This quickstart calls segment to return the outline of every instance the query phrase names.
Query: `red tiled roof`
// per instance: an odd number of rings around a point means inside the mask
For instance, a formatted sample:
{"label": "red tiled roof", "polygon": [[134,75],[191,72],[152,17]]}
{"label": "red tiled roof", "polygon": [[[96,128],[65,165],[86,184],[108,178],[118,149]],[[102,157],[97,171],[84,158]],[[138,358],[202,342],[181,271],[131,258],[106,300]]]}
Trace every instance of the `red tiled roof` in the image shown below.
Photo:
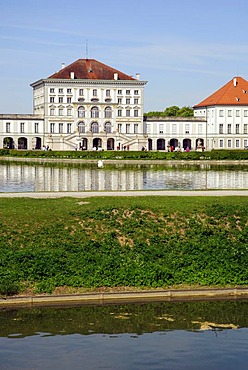
{"label": "red tiled roof", "polygon": [[79,79],[100,80],[115,80],[114,75],[116,73],[118,73],[118,80],[134,80],[136,79],[123,73],[96,60],[92,59],[78,59],[78,60],[69,65],[64,67],[58,72],[47,78],[52,79],[71,79],[71,72],[75,73],[74,74],[74,79]]}
{"label": "red tiled roof", "polygon": [[211,106],[220,105],[248,105],[248,81],[247,81],[241,77],[235,77],[222,87],[207,98],[198,104],[194,106],[194,108]]}

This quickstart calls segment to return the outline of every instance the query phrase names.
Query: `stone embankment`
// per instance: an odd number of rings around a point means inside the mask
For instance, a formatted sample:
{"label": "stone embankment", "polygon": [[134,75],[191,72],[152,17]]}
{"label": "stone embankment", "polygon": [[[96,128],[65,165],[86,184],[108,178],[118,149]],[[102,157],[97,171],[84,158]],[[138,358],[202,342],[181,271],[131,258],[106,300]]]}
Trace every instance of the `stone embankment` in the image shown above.
{"label": "stone embankment", "polygon": [[171,301],[182,301],[205,300],[227,300],[248,299],[248,288],[225,288],[221,289],[215,288],[210,288],[208,289],[184,289],[182,290],[178,289],[147,291],[104,292],[64,295],[43,295],[25,296],[3,297],[0,298],[0,308],[6,307],[31,306],[41,306],[77,304],[83,305],[87,304],[116,304],[140,302]]}

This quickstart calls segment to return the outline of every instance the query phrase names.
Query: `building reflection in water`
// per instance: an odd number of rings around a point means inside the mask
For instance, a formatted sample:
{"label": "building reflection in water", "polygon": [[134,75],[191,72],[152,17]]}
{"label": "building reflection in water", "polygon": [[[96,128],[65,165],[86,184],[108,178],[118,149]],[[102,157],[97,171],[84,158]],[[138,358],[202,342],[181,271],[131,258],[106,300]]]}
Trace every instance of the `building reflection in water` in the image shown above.
{"label": "building reflection in water", "polygon": [[62,167],[35,165],[21,165],[5,164],[0,166],[0,192],[45,191],[85,191],[118,190],[122,191],[129,190],[138,190],[179,189],[183,190],[206,189],[247,189],[248,179],[248,173],[247,168],[230,169],[220,170],[212,170],[210,165],[200,166],[198,171],[189,167],[186,170],[176,166],[164,168],[154,168],[154,166],[117,166],[109,168],[87,167],[72,167],[66,166]]}

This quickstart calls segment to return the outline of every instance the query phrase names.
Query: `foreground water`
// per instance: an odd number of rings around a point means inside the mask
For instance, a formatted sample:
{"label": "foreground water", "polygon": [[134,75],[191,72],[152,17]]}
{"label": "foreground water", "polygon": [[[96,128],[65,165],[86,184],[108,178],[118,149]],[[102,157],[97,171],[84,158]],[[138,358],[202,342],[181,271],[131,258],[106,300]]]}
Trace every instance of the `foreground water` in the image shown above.
{"label": "foreground water", "polygon": [[146,164],[132,165],[119,164],[115,165],[104,165],[98,168],[98,164],[59,166],[48,164],[29,165],[2,163],[0,165],[0,192],[22,192],[53,191],[73,191],[124,190],[199,190],[222,189],[248,189],[248,165],[236,166],[225,165],[220,166],[208,164],[188,165],[175,164],[171,165],[148,165]]}
{"label": "foreground water", "polygon": [[219,302],[170,302],[158,303],[103,306],[93,306],[58,308],[35,308],[0,311],[0,369],[138,369],[246,369],[248,358],[248,301],[221,301]]}

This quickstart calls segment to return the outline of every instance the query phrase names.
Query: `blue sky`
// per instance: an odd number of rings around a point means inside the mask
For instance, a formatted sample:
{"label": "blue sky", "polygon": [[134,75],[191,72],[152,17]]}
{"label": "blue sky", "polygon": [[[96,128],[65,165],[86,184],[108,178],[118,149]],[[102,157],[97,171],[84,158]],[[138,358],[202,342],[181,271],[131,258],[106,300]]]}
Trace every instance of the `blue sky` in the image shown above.
{"label": "blue sky", "polygon": [[192,106],[198,103],[238,74],[248,80],[248,26],[247,22],[248,0],[127,0],[123,1],[109,0],[38,0],[0,0],[0,113],[32,113],[32,90],[30,83],[48,76],[60,69],[62,62],[69,64],[78,59],[86,57],[86,41],[88,45],[88,57],[98,60],[132,76],[137,72],[141,73],[141,79],[148,81],[145,90],[145,111],[162,110],[171,105]]}

